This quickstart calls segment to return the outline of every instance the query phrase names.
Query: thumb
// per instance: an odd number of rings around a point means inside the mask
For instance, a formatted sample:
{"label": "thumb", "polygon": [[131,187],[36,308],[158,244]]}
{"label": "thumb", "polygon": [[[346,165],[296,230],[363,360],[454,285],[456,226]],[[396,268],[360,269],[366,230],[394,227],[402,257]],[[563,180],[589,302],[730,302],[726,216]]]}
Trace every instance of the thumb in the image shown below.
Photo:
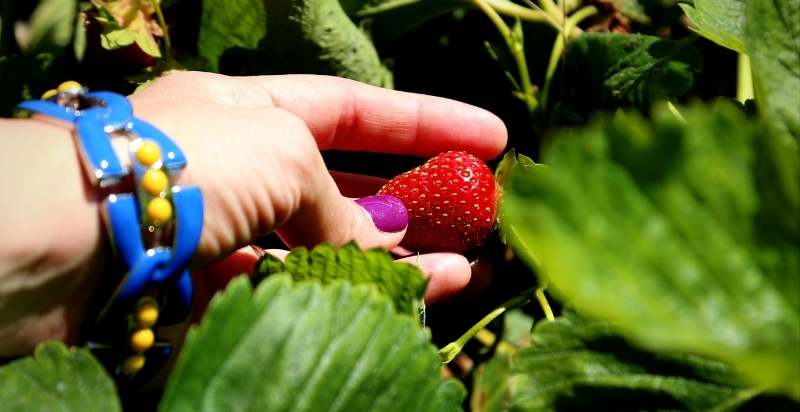
{"label": "thumb", "polygon": [[356,200],[342,196],[332,177],[327,172],[319,179],[323,182],[311,193],[313,185],[307,185],[310,191],[295,213],[277,232],[288,246],[312,246],[324,242],[328,242],[338,246],[354,240],[362,249],[381,247],[387,249],[397,246],[403,238],[408,222],[408,213],[401,200],[393,196],[381,195],[368,196]]}

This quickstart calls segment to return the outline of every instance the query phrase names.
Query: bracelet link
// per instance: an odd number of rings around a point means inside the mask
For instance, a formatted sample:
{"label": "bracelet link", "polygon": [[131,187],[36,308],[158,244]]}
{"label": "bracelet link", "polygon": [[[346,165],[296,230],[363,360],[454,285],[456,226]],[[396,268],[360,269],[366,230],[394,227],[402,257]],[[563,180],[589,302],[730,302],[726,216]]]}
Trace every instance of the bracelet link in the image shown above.
{"label": "bracelet link", "polygon": [[[147,362],[148,368],[154,373],[172,351],[167,342],[155,342],[153,328],[157,324],[168,324],[184,320],[189,315],[193,293],[192,279],[187,267],[199,244],[203,221],[203,198],[199,187],[173,185],[172,180],[186,165],[186,158],[174,142],[158,129],[133,115],[132,105],[124,96],[110,92],[89,92],[76,82],[68,81],[45,93],[40,100],[21,102],[20,108],[73,122],[84,166],[96,187],[118,189],[105,199],[102,208],[114,252],[120,259],[126,271],[114,296],[103,310],[96,324],[99,330],[114,322],[126,322],[126,327],[110,327],[117,332],[100,331],[93,336],[89,346],[96,348],[113,348],[102,358],[108,360],[112,371],[128,376],[139,375],[145,366],[145,356],[151,356],[160,361],[155,363]],[[125,167],[112,146],[111,138],[127,138],[130,167]],[[124,179],[133,179],[134,192],[121,192],[118,184]],[[149,304],[149,315],[142,315],[143,300]],[[123,349],[112,349],[125,341]]]}

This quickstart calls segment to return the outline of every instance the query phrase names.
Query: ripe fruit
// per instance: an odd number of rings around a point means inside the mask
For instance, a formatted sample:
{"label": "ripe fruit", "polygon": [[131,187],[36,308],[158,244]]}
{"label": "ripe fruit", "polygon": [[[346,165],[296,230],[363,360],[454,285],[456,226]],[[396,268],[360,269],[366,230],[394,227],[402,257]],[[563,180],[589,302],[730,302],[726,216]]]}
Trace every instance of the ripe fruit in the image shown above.
{"label": "ripe fruit", "polygon": [[391,195],[400,198],[406,206],[409,216],[409,224],[402,246],[414,251],[424,252],[443,251],[462,253],[478,247],[494,228],[497,199],[497,186],[492,173],[488,166],[475,156],[463,151],[448,151],[435,156],[422,165],[391,180],[380,189],[379,194]]}

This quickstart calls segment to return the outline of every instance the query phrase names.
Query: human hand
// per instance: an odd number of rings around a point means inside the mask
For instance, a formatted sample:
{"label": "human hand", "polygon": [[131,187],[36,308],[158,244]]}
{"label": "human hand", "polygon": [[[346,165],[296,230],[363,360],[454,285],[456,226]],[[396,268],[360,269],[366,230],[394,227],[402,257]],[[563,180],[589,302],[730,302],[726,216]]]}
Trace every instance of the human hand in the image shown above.
{"label": "human hand", "polygon": [[[203,233],[192,267],[201,269],[275,230],[289,246],[311,246],[326,241],[339,246],[353,239],[363,248],[394,248],[404,236],[402,226],[379,230],[362,207],[344,195],[359,196],[374,193],[378,179],[328,172],[319,151],[328,149],[405,154],[427,157],[449,149],[464,149],[486,159],[499,155],[506,143],[506,132],[501,120],[483,110],[445,99],[385,90],[338,78],[301,75],[236,78],[204,73],[177,73],[158,80],[146,90],[130,97],[137,116],[159,127],[180,146],[190,161],[176,183],[199,186],[203,190],[206,206]],[[91,186],[80,178],[80,165],[73,146],[53,139],[47,148],[69,159],[49,184],[60,185],[48,195],[62,198],[60,219],[47,229],[55,233],[38,260],[28,266],[0,265],[0,279],[33,270],[49,290],[45,304],[14,306],[31,298],[0,287],[0,308],[20,308],[4,313],[0,328],[0,355],[30,350],[38,341],[52,338],[69,340],[79,327],[91,290],[108,259],[99,221],[99,199]],[[465,257],[453,254],[430,254],[413,258],[431,278],[426,300],[432,302],[452,295],[468,284],[473,273]],[[226,262],[248,255],[240,251],[206,271],[199,279],[218,284],[216,276],[225,276]],[[20,214],[32,213],[23,209],[14,211]],[[22,184],[18,190],[32,190]]]}
{"label": "human hand", "polygon": [[[417,155],[424,158],[449,149],[464,149],[485,158],[497,156],[505,145],[506,131],[499,119],[485,111],[446,99],[385,90],[338,78],[315,76],[291,76],[232,78],[202,73],[188,73],[169,77],[131,98],[139,115],[160,127],[180,143],[190,160],[186,180],[203,188],[207,204],[206,228],[198,254],[198,261],[214,260],[266,233],[276,231],[289,246],[313,246],[324,241],[339,245],[353,239],[363,248],[377,247],[392,248],[400,242],[405,230],[390,232],[377,230],[366,213],[351,198],[373,195],[386,180],[379,178],[327,171],[319,150],[332,149]],[[473,271],[464,256],[450,253],[432,253],[404,259],[420,266],[430,278],[426,299],[429,303],[441,300],[459,291],[470,282]],[[244,248],[204,272],[210,285],[225,284],[214,277],[228,278],[242,269],[251,269],[256,256],[251,248]],[[220,175],[219,165],[235,158]],[[198,123],[186,125],[187,118],[198,119]],[[192,140],[184,142],[184,135],[190,135]],[[280,256],[281,251],[269,251]]]}

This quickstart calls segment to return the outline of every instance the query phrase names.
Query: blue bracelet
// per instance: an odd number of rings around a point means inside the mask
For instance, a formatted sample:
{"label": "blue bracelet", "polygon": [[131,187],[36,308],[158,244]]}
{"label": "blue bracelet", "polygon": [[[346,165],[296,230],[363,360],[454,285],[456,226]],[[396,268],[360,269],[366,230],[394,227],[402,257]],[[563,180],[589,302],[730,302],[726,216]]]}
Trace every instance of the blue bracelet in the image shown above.
{"label": "blue bracelet", "polygon": [[[142,380],[158,371],[172,352],[169,342],[155,342],[154,326],[181,322],[189,316],[193,293],[192,280],[187,267],[198,246],[203,224],[203,197],[198,187],[172,185],[172,180],[186,165],[186,159],[176,144],[157,128],[133,116],[132,106],[124,96],[110,92],[89,92],[77,82],[68,81],[45,93],[41,99],[22,102],[19,108],[50,116],[73,123],[84,166],[93,184],[110,192],[103,203],[104,217],[114,251],[124,268],[124,275],[113,279],[119,286],[114,296],[103,309],[89,336],[89,345],[117,378],[123,381]],[[126,139],[130,164],[117,157],[111,139]],[[124,192],[124,182],[133,179],[134,192]]]}

